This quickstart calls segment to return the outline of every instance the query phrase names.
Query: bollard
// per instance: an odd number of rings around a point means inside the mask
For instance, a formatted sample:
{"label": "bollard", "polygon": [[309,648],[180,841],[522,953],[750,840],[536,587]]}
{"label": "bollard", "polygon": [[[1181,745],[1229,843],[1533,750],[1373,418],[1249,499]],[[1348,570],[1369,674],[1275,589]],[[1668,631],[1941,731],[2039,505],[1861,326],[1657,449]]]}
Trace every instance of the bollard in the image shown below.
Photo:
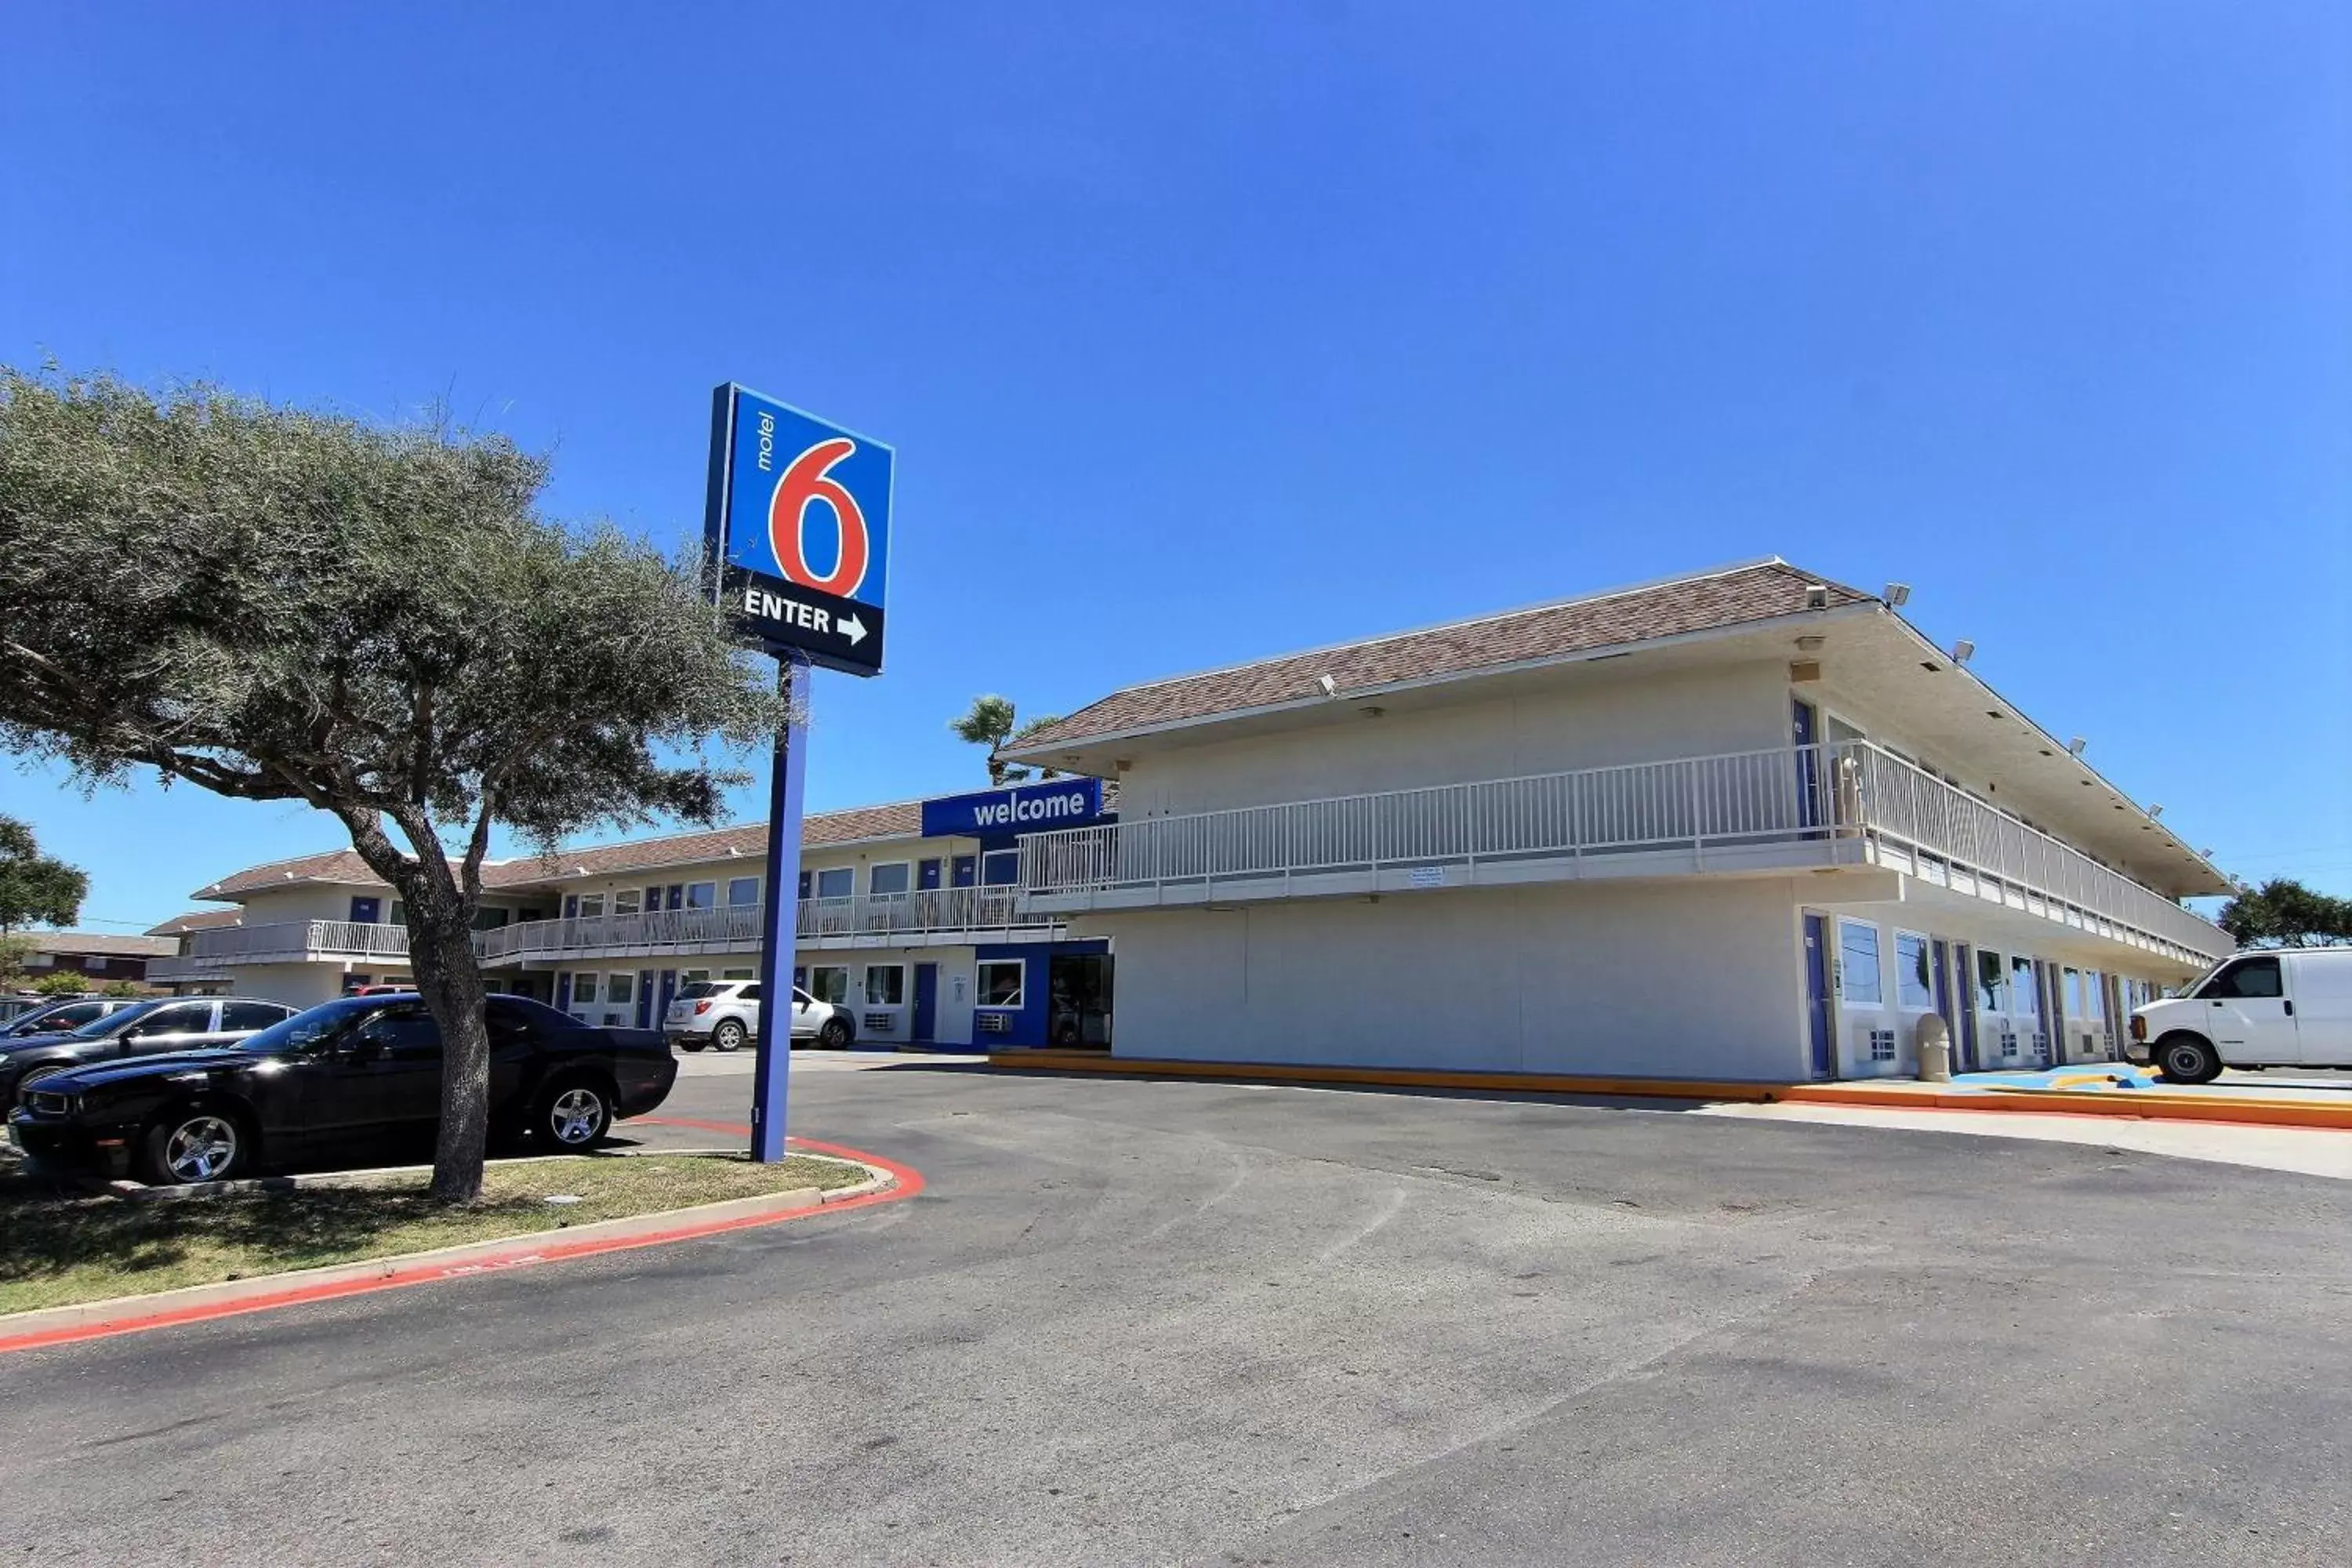
{"label": "bollard", "polygon": [[1917,1022],[1915,1037],[1918,1064],[1917,1076],[1921,1081],[1940,1083],[1951,1081],[1948,1028],[1940,1016],[1931,1013],[1924,1016]]}

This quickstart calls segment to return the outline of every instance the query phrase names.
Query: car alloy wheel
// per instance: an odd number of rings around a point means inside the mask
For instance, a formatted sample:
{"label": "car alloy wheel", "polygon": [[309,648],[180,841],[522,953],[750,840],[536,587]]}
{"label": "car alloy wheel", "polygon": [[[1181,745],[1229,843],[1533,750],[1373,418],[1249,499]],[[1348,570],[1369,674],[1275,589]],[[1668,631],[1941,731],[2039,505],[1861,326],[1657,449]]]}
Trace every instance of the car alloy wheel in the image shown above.
{"label": "car alloy wheel", "polygon": [[713,1043],[721,1052],[732,1052],[740,1049],[746,1041],[747,1032],[742,1024],[730,1018],[719,1024],[713,1033]]}
{"label": "car alloy wheel", "polygon": [[163,1165],[175,1180],[187,1184],[215,1180],[235,1165],[240,1147],[236,1124],[226,1118],[207,1112],[190,1117],[173,1130],[164,1143]]}
{"label": "car alloy wheel", "polygon": [[560,1145],[575,1148],[593,1143],[602,1131],[604,1121],[604,1106],[595,1091],[583,1086],[573,1086],[560,1092],[551,1103],[547,1122],[549,1131]]}

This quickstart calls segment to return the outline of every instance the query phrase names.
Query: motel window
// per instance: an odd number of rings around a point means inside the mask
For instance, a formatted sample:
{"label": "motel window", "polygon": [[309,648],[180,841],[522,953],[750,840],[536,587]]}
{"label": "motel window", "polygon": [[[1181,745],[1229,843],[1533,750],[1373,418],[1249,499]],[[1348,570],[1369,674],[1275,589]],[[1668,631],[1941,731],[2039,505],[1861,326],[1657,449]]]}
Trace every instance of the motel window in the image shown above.
{"label": "motel window", "polygon": [[1989,1013],[2007,1012],[2005,992],[2005,968],[2001,955],[1994,952],[1980,949],[1976,955],[1976,994],[1978,1009]]}
{"label": "motel window", "polygon": [[845,1005],[848,1000],[848,968],[841,965],[816,965],[810,968],[808,989],[812,996],[819,1001]]}
{"label": "motel window", "polygon": [[613,896],[613,913],[616,915],[633,915],[641,912],[640,895],[636,890],[616,891]]}
{"label": "motel window", "polygon": [[978,1006],[995,1008],[1017,1008],[1023,1005],[1024,961],[982,961],[977,966]]}
{"label": "motel window", "polygon": [[730,879],[727,886],[727,902],[731,908],[756,905],[760,899],[760,879],[754,876]]}
{"label": "motel window", "polygon": [[721,978],[726,981],[749,981],[754,978],[754,971],[749,968],[728,969],[722,972]]}
{"label": "motel window", "polygon": [[1898,931],[1896,934],[1897,1005],[1906,1009],[1925,1010],[1935,1005],[1931,945],[1928,938],[1921,933]]}
{"label": "motel window", "polygon": [[816,873],[816,896],[822,899],[845,898],[852,895],[854,889],[854,869],[850,868],[832,868],[820,870]]}
{"label": "motel window", "polygon": [[907,862],[878,863],[870,868],[868,875],[869,893],[877,896],[898,895],[908,891],[910,865]]}
{"label": "motel window", "polygon": [[612,973],[606,978],[605,1000],[609,1005],[625,1005],[634,1002],[634,973]]}
{"label": "motel window", "polygon": [[716,883],[706,881],[688,884],[686,888],[685,906],[688,909],[705,909],[712,907],[715,901]]}
{"label": "motel window", "polygon": [[681,978],[686,984],[708,984],[711,973],[707,969],[688,969],[682,972]]}
{"label": "motel window", "polygon": [[581,895],[579,901],[579,914],[581,918],[600,918],[604,912],[604,895],[601,893]]}
{"label": "motel window", "polygon": [[597,998],[598,974],[584,972],[574,973],[572,999],[574,1005],[593,1004]]}
{"label": "motel window", "polygon": [[2040,1011],[2038,992],[2032,959],[2021,955],[2011,958],[2011,990],[2013,1014],[2021,1018],[2037,1017]]}
{"label": "motel window", "polygon": [[1880,934],[1876,925],[1848,920],[1840,920],[1840,995],[1847,1005],[1878,1005],[1884,1000],[1880,959]]}
{"label": "motel window", "polygon": [[2085,1008],[2082,973],[2075,968],[2069,966],[2063,969],[2063,1004],[2067,1017],[2076,1019],[2085,1017]]}
{"label": "motel window", "polygon": [[905,965],[894,964],[869,964],[865,971],[865,1001],[869,1005],[901,1005],[905,999]]}
{"label": "motel window", "polygon": [[986,886],[1008,886],[1018,881],[1019,854],[1017,849],[989,851],[982,857],[982,881]]}
{"label": "motel window", "polygon": [[390,904],[387,919],[389,924],[404,927],[406,923],[404,904],[402,900],[394,900]]}
{"label": "motel window", "polygon": [[2102,973],[2087,970],[2084,974],[2084,1002],[2083,1016],[2087,1019],[2103,1022],[2106,1013],[2106,992]]}

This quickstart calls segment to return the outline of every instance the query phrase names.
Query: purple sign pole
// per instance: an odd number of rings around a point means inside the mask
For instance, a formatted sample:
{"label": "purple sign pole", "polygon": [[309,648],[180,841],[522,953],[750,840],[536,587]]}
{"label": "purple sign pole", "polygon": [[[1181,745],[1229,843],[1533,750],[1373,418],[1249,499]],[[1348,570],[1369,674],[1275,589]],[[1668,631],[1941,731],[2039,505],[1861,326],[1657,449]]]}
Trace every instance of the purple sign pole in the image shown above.
{"label": "purple sign pole", "polygon": [[790,1068],[793,963],[795,947],[810,668],[803,659],[779,657],[779,689],[792,708],[787,724],[779,733],[773,756],[765,872],[766,901],[759,969],[761,991],[751,1125],[751,1156],[760,1163],[774,1163],[784,1158]]}

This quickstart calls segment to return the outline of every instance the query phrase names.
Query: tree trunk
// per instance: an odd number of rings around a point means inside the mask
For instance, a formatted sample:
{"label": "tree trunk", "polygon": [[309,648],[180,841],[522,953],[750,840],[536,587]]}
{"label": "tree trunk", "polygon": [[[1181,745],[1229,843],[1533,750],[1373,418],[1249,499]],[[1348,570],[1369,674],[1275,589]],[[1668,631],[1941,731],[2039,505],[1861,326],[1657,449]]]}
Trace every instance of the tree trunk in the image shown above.
{"label": "tree trunk", "polygon": [[443,1046],[440,1116],[431,1189],[434,1199],[446,1204],[473,1204],[480,1198],[487,1143],[488,1100],[488,1044],[484,1013],[486,994],[469,919],[462,910],[420,910],[410,907],[411,967],[420,992],[439,1029]]}

